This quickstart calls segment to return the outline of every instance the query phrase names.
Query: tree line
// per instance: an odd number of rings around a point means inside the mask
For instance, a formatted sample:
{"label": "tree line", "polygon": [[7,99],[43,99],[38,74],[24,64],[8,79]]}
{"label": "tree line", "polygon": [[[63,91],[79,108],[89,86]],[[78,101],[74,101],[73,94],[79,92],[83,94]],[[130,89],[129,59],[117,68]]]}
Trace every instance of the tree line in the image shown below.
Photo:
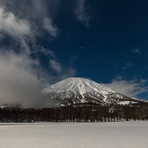
{"label": "tree line", "polygon": [[148,120],[148,104],[146,103],[136,103],[138,104],[130,105],[118,105],[102,106],[98,106],[88,105],[84,106],[80,105],[63,107],[53,108],[49,108],[35,109],[33,108],[23,109],[16,107],[12,107],[0,109],[0,122],[41,122],[39,121],[48,122],[104,122],[119,121],[126,120],[124,121],[135,120]]}

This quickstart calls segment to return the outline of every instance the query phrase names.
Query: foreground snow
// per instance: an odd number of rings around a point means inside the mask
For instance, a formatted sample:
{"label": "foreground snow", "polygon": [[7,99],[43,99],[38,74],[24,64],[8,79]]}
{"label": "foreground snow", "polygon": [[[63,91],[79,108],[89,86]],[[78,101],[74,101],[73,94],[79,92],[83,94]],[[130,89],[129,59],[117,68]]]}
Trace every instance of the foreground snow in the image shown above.
{"label": "foreground snow", "polygon": [[133,121],[131,122],[119,122],[97,123],[43,123],[21,124],[16,124],[10,123],[12,124],[2,123],[0,125],[0,147],[3,148],[146,148],[148,144],[147,138],[148,136],[148,121]]}

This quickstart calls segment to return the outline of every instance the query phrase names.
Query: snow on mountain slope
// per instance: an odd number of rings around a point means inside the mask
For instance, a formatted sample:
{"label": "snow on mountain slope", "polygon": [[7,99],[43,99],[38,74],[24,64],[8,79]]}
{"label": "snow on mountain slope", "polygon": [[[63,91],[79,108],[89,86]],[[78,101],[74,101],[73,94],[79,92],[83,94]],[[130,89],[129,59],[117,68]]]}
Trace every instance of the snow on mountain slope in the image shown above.
{"label": "snow on mountain slope", "polygon": [[111,104],[122,104],[133,101],[133,102],[138,100],[134,99],[133,99],[116,92],[110,89],[91,80],[83,78],[79,78],[71,77],[73,78],[68,78],[48,87],[43,90],[43,93],[48,96],[52,99],[57,101],[58,102],[58,106],[61,105],[63,106],[68,105],[78,104],[87,103],[91,103],[100,105]]}
{"label": "snow on mountain slope", "polygon": [[63,80],[53,85],[48,88],[46,88],[45,87],[44,92],[50,93],[48,92],[53,92],[60,93],[65,91],[69,92],[67,91],[75,92],[79,93],[83,98],[84,96],[84,94],[90,92],[94,91],[93,92],[105,94],[113,93],[116,92],[104,86],[102,86],[99,84],[91,80],[82,78],[70,78]]}

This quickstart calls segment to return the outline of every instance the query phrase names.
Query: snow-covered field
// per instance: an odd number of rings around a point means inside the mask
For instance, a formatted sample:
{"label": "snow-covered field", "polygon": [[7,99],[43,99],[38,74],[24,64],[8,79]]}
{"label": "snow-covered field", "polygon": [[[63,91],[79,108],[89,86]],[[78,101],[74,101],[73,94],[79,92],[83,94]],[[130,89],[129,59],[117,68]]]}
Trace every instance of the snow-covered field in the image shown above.
{"label": "snow-covered field", "polygon": [[147,148],[148,144],[148,121],[131,121],[129,122],[117,122],[95,123],[34,123],[28,124],[0,123],[0,148]]}

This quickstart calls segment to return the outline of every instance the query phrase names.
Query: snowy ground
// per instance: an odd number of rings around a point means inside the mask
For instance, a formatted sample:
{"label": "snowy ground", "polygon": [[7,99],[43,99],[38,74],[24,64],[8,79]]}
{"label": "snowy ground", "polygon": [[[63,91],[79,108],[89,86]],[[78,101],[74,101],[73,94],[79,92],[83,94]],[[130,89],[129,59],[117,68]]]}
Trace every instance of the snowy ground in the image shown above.
{"label": "snowy ground", "polygon": [[135,121],[130,122],[119,122],[97,123],[43,123],[21,124],[16,124],[10,123],[12,124],[2,123],[0,125],[0,148],[147,148],[148,144],[148,121]]}

